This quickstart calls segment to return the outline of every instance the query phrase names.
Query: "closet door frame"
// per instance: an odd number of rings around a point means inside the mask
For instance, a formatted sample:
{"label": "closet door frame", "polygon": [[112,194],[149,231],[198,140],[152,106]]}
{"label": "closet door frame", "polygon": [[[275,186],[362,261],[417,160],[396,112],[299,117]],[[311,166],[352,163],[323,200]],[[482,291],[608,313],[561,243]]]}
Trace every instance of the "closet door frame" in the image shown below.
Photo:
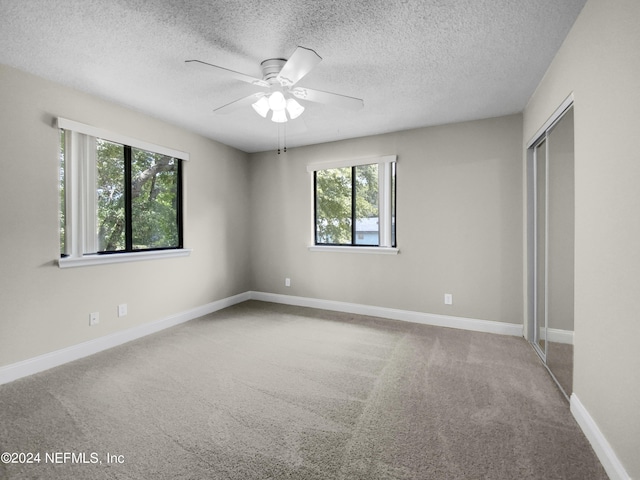
{"label": "closet door frame", "polygon": [[[560,105],[526,145],[527,203],[527,293],[527,327],[525,331],[528,340],[546,364],[547,349],[548,307],[548,236],[549,212],[548,197],[549,183],[548,179],[549,165],[549,142],[548,137],[553,128],[574,105],[573,93],[571,93]],[[540,293],[538,289],[538,228],[537,223],[538,207],[537,148],[544,142],[545,152],[545,199],[544,206],[545,210],[544,265],[544,318],[544,349],[539,345],[540,331],[538,324],[538,297]]]}
{"label": "closet door frame", "polygon": [[[532,305],[533,309],[532,315],[533,335],[530,337],[534,347],[546,364],[548,343],[547,339],[548,319],[548,276],[549,264],[548,260],[549,244],[549,146],[548,131],[531,147],[533,151],[532,170],[532,188],[533,202],[531,206],[533,219],[532,223],[531,244],[533,259],[533,264],[530,273],[530,279],[533,289]],[[540,209],[544,207],[543,218],[544,237],[540,236]],[[541,149],[544,149],[544,169],[540,168],[538,156]],[[541,199],[539,193],[541,189],[540,182],[544,182],[544,198]],[[539,255],[543,247],[543,265],[539,264]],[[545,278],[539,278],[541,269]],[[542,170],[544,178],[539,178]],[[538,245],[542,239],[543,245]],[[543,312],[539,312],[541,305]]]}

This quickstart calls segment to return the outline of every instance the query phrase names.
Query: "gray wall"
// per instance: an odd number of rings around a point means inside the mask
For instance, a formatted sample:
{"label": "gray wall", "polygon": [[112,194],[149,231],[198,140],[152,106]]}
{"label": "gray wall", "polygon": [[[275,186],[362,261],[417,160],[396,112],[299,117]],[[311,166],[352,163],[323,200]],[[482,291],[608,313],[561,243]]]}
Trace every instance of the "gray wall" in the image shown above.
{"label": "gray wall", "polygon": [[[268,152],[251,155],[251,226],[261,237],[252,243],[253,290],[357,303],[414,311],[522,324],[522,206],[521,115],[408,131],[289,150],[285,155]],[[312,175],[305,170],[308,162],[397,154],[397,232],[400,254],[396,256],[349,253],[310,252],[307,247],[312,243]],[[453,293],[453,306],[444,306],[443,293]],[[284,277],[291,277],[292,287],[284,287]]]}
{"label": "gray wall", "polygon": [[573,91],[575,100],[575,337],[574,392],[593,418],[632,478],[640,478],[640,411],[637,406],[640,396],[640,357],[638,343],[640,336],[640,156],[638,146],[640,127],[640,90],[637,85],[640,74],[640,27],[640,3],[636,0],[589,0],[524,112],[524,142],[528,141],[564,99]]}
{"label": "gray wall", "polygon": [[[0,180],[0,367],[138,325],[170,316],[249,289],[248,230],[248,160],[246,154],[131,111],[0,65],[0,137],[2,170]],[[58,165],[59,133],[51,124],[58,115],[157,144],[189,152],[192,160],[185,165],[185,246],[195,249],[190,257],[65,269],[60,269],[55,262],[59,255],[58,210]],[[89,312],[100,311],[100,324],[89,328]],[[128,303],[128,316],[118,319],[116,312],[119,303]]]}

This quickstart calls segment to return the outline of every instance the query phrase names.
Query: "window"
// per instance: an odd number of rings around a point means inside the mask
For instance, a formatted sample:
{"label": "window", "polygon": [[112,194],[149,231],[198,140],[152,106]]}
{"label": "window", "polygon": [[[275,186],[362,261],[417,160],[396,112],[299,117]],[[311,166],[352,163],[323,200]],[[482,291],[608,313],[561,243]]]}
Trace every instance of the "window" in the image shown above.
{"label": "window", "polygon": [[182,162],[188,158],[188,154],[113,134],[65,119],[57,119],[61,132],[60,159],[60,211],[61,267],[82,264],[106,263],[158,256],[169,256],[183,250],[182,193]]}
{"label": "window", "polygon": [[318,246],[379,247],[396,248],[395,208],[396,174],[396,156],[386,156],[372,159],[309,166],[308,170],[313,172],[314,200],[314,245]]}

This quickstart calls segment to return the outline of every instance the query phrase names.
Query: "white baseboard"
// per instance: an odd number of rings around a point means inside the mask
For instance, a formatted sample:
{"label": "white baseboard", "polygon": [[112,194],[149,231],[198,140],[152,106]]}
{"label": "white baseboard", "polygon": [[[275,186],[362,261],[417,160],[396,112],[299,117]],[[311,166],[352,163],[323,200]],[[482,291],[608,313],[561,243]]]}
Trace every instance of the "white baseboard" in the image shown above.
{"label": "white baseboard", "polygon": [[523,336],[523,325],[475,319],[402,310],[344,302],[326,300],[252,291],[250,293],[251,299],[255,300],[321,309],[372,316],[423,324],[505,335]]}
{"label": "white baseboard", "polygon": [[[517,336],[523,336],[523,325],[409,311],[351,303],[252,291],[223,299],[153,322],[135,327],[9,365],[0,368],[0,385],[79,359],[177,325],[248,300],[255,300],[373,316],[416,323],[490,333]],[[629,476],[606,439],[574,392],[570,399],[571,412],[587,438],[610,478],[614,480],[630,480]],[[561,343],[573,343],[573,332],[557,330],[548,337],[550,341],[565,341]]]}
{"label": "white baseboard", "polygon": [[0,367],[0,385],[82,358],[208,314],[251,299],[263,301],[380,317],[423,324],[498,334],[522,336],[524,331],[522,325],[442,315],[431,314],[358,304],[260,292],[250,291],[217,301],[149,323],[118,332],[19,362]]}
{"label": "white baseboard", "polygon": [[572,331],[551,328],[547,328],[547,338],[549,342],[559,343],[573,345],[574,332]]}
{"label": "white baseboard", "polygon": [[52,352],[6,366],[0,368],[0,385],[79,359],[177,325],[250,299],[250,292],[243,293],[223,299],[149,323],[118,332]]}
{"label": "white baseboard", "polygon": [[574,392],[570,398],[570,408],[571,412],[587,438],[608,475],[611,480],[630,480],[630,477],[621,463],[607,440],[589,413],[580,401]]}

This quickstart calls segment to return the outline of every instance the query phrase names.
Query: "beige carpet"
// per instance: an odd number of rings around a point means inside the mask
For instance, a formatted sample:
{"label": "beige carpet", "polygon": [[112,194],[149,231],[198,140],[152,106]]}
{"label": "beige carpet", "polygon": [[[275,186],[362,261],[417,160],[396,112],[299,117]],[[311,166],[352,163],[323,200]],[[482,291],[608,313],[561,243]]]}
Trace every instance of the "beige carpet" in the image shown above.
{"label": "beige carpet", "polygon": [[0,387],[0,452],[39,452],[40,464],[0,464],[0,479],[298,479],[302,480],[365,479],[605,479],[605,473],[571,415],[567,403],[530,346],[522,339],[256,302],[247,302],[143,339]]}

